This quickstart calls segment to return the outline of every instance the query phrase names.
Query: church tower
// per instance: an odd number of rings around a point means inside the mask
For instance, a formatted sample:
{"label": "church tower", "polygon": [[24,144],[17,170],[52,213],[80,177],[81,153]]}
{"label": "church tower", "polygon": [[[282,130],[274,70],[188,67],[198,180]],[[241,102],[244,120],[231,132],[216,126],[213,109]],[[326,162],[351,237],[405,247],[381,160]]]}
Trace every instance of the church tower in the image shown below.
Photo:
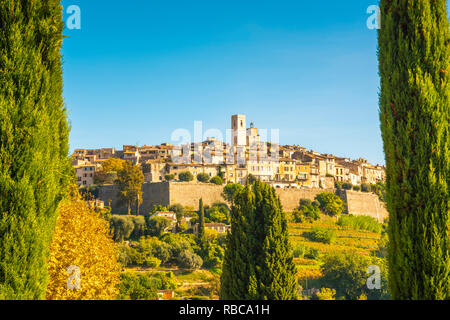
{"label": "church tower", "polygon": [[231,126],[232,130],[232,145],[237,147],[240,146],[246,146],[247,142],[246,118],[246,116],[244,115],[233,115],[232,118],[232,122]]}

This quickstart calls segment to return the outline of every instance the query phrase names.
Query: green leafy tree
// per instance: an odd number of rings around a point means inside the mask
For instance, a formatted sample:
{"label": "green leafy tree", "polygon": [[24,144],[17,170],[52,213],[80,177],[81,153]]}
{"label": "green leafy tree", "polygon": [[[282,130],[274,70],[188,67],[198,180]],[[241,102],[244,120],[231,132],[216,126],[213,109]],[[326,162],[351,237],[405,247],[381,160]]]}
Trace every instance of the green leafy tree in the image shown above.
{"label": "green leafy tree", "polygon": [[123,169],[118,172],[118,178],[116,183],[119,187],[119,193],[120,197],[123,201],[127,203],[128,209],[128,216],[131,212],[131,205],[134,201],[136,204],[136,213],[139,214],[139,207],[142,202],[142,185],[144,182],[144,176],[140,168],[136,165],[134,165],[128,161],[123,162]]}
{"label": "green leafy tree", "polygon": [[389,212],[389,237],[390,289],[393,299],[427,299],[434,300],[450,298],[449,212],[450,146],[449,118],[450,114],[449,87],[450,55],[450,34],[445,0],[420,0],[396,1],[380,0],[381,26],[379,33],[379,72],[381,81],[380,104],[380,121],[386,161],[386,188],[387,208]]}
{"label": "green leafy tree", "polygon": [[134,225],[133,231],[130,237],[132,238],[130,239],[138,240],[145,235],[147,227],[147,225],[144,216],[132,216],[131,219]]}
{"label": "green leafy tree", "polygon": [[235,197],[239,192],[243,190],[244,187],[241,184],[231,183],[225,186],[222,194],[223,198],[230,203],[233,203]]}
{"label": "green leafy tree", "polygon": [[[351,300],[357,300],[360,296],[364,294],[370,299],[389,299],[387,283],[387,269],[386,262],[382,259],[363,255],[353,252],[335,252],[327,254],[324,258],[324,262],[321,269],[323,276],[320,280],[323,286],[330,287],[336,290],[336,296]],[[373,288],[369,289],[367,282],[371,274],[368,271],[370,266],[376,266],[381,270],[380,279],[380,289]]]}
{"label": "green leafy tree", "polygon": [[69,128],[62,94],[63,90],[61,54],[63,22],[60,1],[50,0],[48,1],[0,1],[0,165],[0,299],[40,299],[44,298],[49,277],[48,272],[49,247],[56,221],[58,205],[66,192],[68,184],[73,175],[70,170],[70,165],[68,144]]}
{"label": "green leafy tree", "polygon": [[155,300],[157,297],[157,287],[148,274],[136,274],[127,272],[121,274],[121,282],[119,286],[120,294],[120,300]]}
{"label": "green leafy tree", "polygon": [[228,224],[229,220],[229,214],[228,209],[222,206],[211,206],[213,207],[207,209],[205,215],[211,222],[222,223]]}
{"label": "green leafy tree", "polygon": [[178,203],[177,203],[175,204],[174,204],[169,207],[169,211],[174,212],[176,215],[178,223],[180,223],[181,220],[184,216],[186,212],[184,206]]}
{"label": "green leafy tree", "polygon": [[133,232],[135,225],[132,220],[130,216],[114,215],[113,214],[110,220],[110,227],[112,231],[114,241],[120,242],[126,240],[128,240]]}
{"label": "green leafy tree", "polygon": [[148,231],[151,236],[160,237],[165,233],[165,230],[171,226],[171,222],[167,219],[163,217],[152,217],[150,218],[149,218],[147,223],[148,229]]}
{"label": "green leafy tree", "polygon": [[193,181],[194,177],[192,173],[188,171],[184,171],[186,172],[181,172],[179,175],[179,180],[185,182],[189,182]]}
{"label": "green leafy tree", "polygon": [[207,247],[206,253],[202,260],[204,260],[203,267],[207,268],[211,268],[220,267],[223,261],[224,257],[225,251],[222,246],[221,246],[216,243],[212,242],[208,242]]}
{"label": "green leafy tree", "polygon": [[336,216],[341,214],[345,211],[346,207],[344,202],[342,201],[340,197],[332,193],[328,192],[324,192],[317,195],[315,199],[318,201],[323,212],[331,216]]}
{"label": "green leafy tree", "polygon": [[179,267],[189,269],[198,269],[203,265],[203,261],[201,257],[193,252],[189,250],[184,250],[186,251],[182,251],[178,257],[178,263]]}
{"label": "green leafy tree", "polygon": [[278,197],[274,188],[257,180],[252,186],[248,185],[235,197],[231,215],[231,231],[228,235],[221,282],[220,298],[227,300],[259,299],[276,300],[291,300],[297,298],[296,268],[293,262],[293,256],[288,237],[287,222]]}
{"label": "green leafy tree", "polygon": [[153,205],[153,207],[151,213],[152,214],[156,213],[157,212],[167,212],[169,211],[167,207],[160,205]]}

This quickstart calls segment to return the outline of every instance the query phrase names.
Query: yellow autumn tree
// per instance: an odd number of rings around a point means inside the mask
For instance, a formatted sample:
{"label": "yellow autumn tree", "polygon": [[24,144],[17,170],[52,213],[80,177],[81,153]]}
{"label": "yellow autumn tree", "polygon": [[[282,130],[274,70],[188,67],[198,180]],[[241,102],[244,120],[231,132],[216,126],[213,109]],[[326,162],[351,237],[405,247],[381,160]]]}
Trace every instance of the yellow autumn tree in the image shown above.
{"label": "yellow autumn tree", "polygon": [[336,300],[335,298],[336,290],[328,288],[321,288],[321,290],[315,294],[319,300]]}
{"label": "yellow autumn tree", "polygon": [[109,229],[107,221],[100,217],[95,211],[91,210],[85,202],[80,200],[77,191],[75,196],[62,202],[59,207],[59,214],[50,249],[51,253],[49,264],[50,281],[47,289],[46,298],[50,300],[112,300],[117,298],[118,294],[117,286],[120,281],[119,274],[120,267],[117,261],[117,256],[114,243],[109,234]]}
{"label": "yellow autumn tree", "polygon": [[109,158],[111,159],[107,159],[102,165],[102,170],[107,173],[108,172],[118,172],[122,170],[124,165],[124,160],[116,158]]}

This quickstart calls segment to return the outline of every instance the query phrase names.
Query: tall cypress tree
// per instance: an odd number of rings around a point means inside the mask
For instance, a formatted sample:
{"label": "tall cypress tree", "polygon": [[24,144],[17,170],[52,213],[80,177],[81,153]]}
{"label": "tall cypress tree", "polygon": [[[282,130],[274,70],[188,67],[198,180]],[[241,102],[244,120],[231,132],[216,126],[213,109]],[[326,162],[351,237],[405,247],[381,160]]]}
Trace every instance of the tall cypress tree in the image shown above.
{"label": "tall cypress tree", "polygon": [[251,266],[248,253],[251,249],[248,244],[249,231],[248,217],[245,213],[250,212],[254,212],[254,196],[248,184],[244,189],[239,191],[234,197],[231,209],[231,233],[227,233],[226,245],[226,249],[223,263],[221,279],[220,296],[220,300],[240,300],[251,299],[249,292],[255,289],[251,290],[250,280]]}
{"label": "tall cypress tree", "polygon": [[381,80],[380,107],[381,128],[385,151],[387,180],[386,187],[387,205],[389,213],[389,239],[390,292],[393,299],[443,299],[450,298],[450,270],[448,229],[449,217],[449,120],[450,110],[449,106],[450,36],[445,0],[381,0],[381,28],[379,32],[379,68]]}
{"label": "tall cypress tree", "polygon": [[51,237],[55,226],[57,205],[64,195],[70,174],[70,164],[68,158],[68,125],[62,95],[61,49],[63,24],[62,17],[62,8],[58,0],[33,1],[0,0],[0,299],[44,299],[48,279],[47,262]]}
{"label": "tall cypress tree", "polygon": [[274,188],[257,180],[251,187],[247,185],[245,189],[237,195],[231,213],[231,232],[227,237],[227,247],[223,267],[221,282],[220,298],[226,300],[291,300],[297,298],[296,289],[297,285],[296,278],[296,270],[293,260],[292,252],[288,237],[287,222],[278,197]]}
{"label": "tall cypress tree", "polygon": [[205,224],[204,210],[203,201],[201,198],[199,201],[199,220],[198,235],[197,235],[199,242],[200,247],[201,245],[202,250],[205,250],[206,243]]}

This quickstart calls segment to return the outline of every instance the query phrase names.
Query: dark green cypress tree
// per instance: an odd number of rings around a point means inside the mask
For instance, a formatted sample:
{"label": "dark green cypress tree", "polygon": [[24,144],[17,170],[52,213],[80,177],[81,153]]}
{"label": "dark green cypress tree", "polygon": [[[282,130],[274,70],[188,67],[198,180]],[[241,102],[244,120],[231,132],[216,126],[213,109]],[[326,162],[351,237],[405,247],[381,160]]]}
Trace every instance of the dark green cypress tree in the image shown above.
{"label": "dark green cypress tree", "polygon": [[248,221],[248,216],[243,213],[250,212],[254,212],[254,195],[248,185],[245,188],[235,195],[230,215],[231,217],[231,232],[227,234],[226,249],[222,269],[220,293],[219,295],[221,300],[237,300],[252,299],[249,295],[251,285],[250,280],[251,269],[252,267],[248,254],[250,250],[248,243],[249,230]]}
{"label": "dark green cypress tree", "polygon": [[201,198],[199,201],[199,222],[198,233],[197,238],[198,236],[199,245],[201,246],[202,250],[205,250],[206,242],[205,227],[205,223],[204,208],[203,201]]}
{"label": "dark green cypress tree", "polygon": [[62,96],[62,82],[61,51],[63,26],[62,9],[58,0],[33,1],[0,0],[0,299],[40,299],[44,298],[48,278],[47,265],[49,246],[55,223],[57,206],[67,189],[70,173],[70,163],[68,159],[68,124]]}
{"label": "dark green cypress tree", "polygon": [[450,41],[448,20],[445,0],[380,0],[381,28],[379,32],[379,67],[381,80],[380,109],[381,128],[387,169],[386,197],[389,214],[389,274],[390,292],[393,299],[450,299],[450,270],[448,229],[449,217],[449,117],[450,113],[449,102]]}
{"label": "dark green cypress tree", "polygon": [[226,300],[292,300],[297,298],[296,290],[297,286],[296,273],[291,247],[289,243],[286,218],[282,210],[281,204],[274,188],[257,180],[251,188],[248,184],[245,189],[237,195],[231,214],[231,231],[227,239],[227,247],[222,272],[220,298]]}

